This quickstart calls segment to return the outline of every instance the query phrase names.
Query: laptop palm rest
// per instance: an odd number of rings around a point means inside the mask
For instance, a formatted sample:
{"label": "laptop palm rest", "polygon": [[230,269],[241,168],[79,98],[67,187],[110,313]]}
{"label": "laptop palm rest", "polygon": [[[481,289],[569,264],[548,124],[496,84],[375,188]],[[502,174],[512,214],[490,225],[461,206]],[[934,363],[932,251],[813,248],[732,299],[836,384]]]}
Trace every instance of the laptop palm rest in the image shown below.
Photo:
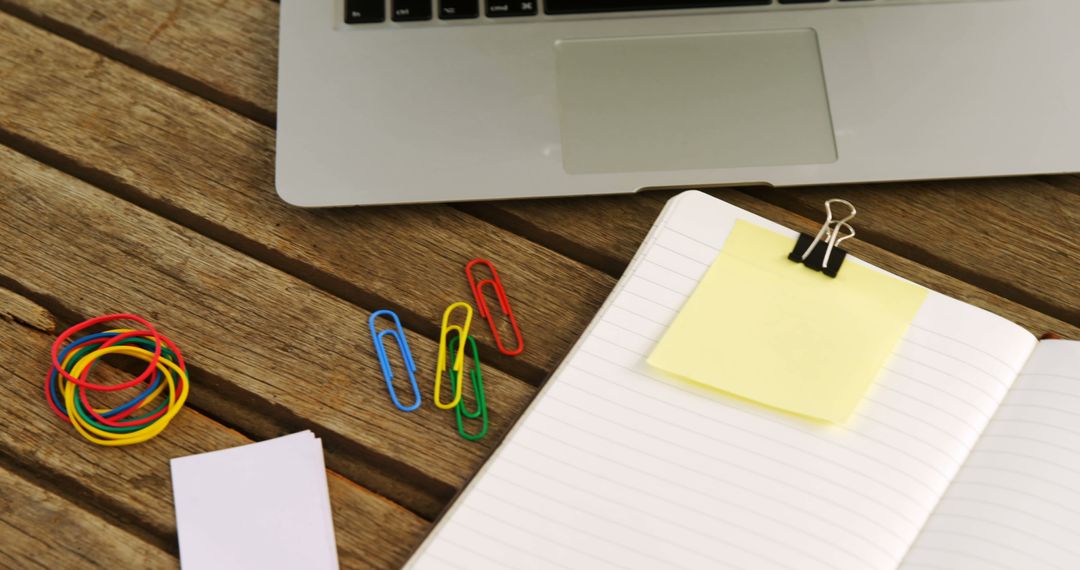
{"label": "laptop palm rest", "polygon": [[717,168],[825,163],[836,161],[837,156],[816,32],[809,29],[756,32],[617,38],[560,40],[555,43],[563,169],[572,174]]}

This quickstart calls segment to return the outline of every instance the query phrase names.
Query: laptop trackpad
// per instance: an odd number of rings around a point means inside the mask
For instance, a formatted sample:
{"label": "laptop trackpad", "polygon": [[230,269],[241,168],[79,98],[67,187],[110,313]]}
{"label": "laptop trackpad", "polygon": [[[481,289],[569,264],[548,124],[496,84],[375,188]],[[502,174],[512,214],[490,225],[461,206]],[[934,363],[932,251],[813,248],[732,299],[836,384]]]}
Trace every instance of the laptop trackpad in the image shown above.
{"label": "laptop trackpad", "polygon": [[816,32],[799,30],[647,37],[563,40],[556,42],[558,95],[564,169],[570,173],[589,173],[828,163],[837,159]]}

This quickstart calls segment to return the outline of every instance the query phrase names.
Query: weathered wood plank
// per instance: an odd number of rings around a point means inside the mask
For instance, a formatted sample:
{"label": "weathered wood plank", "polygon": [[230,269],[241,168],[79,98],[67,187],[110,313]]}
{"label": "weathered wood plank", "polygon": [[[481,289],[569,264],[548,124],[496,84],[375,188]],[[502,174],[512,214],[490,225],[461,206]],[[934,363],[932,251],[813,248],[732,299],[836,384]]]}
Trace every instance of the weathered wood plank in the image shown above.
{"label": "weathered wood plank", "polygon": [[[648,230],[659,211],[656,200],[630,195],[565,198],[492,202],[462,205],[466,210],[548,246],[564,254],[614,275],[619,275],[637,250],[644,236],[640,228]],[[673,192],[665,192],[663,196],[671,196]]]}
{"label": "weathered wood plank", "polygon": [[68,568],[176,568],[180,565],[174,556],[88,511],[16,474],[0,465],[0,567],[24,569],[39,568],[45,570]]}
{"label": "weathered wood plank", "polygon": [[188,0],[181,2],[133,2],[125,0],[102,0],[89,3],[60,0],[0,0],[0,9],[9,10],[37,23],[62,32],[125,61],[160,74],[202,95],[215,98],[219,94],[226,99],[222,102],[263,118],[272,118],[276,104],[276,77],[278,4],[267,0]]}
{"label": "weathered wood plank", "polygon": [[[149,443],[127,448],[105,448],[87,444],[72,429],[49,413],[41,396],[41,383],[53,334],[21,324],[49,315],[45,309],[0,287],[1,308],[14,318],[0,321],[0,374],[6,380],[0,384],[0,412],[6,417],[19,419],[0,430],[0,455],[14,458],[29,471],[49,474],[50,479],[66,481],[73,494],[86,495],[97,511],[135,521],[139,527],[172,543],[176,533],[169,466],[170,458],[248,444],[250,439],[190,409],[181,412],[167,430]],[[343,568],[392,568],[399,567],[424,534],[429,524],[408,511],[329,471],[329,484],[340,557]],[[52,544],[78,543],[79,538],[30,524],[22,530],[47,533]],[[104,364],[95,371],[95,377],[107,384],[129,376]],[[95,562],[106,563],[109,559],[90,556]],[[135,564],[124,564],[119,567],[134,568]]]}
{"label": "weathered wood plank", "polygon": [[1068,174],[1070,175],[1052,176],[1046,176],[1040,177],[1041,181],[1046,183],[1076,194],[1080,194],[1080,174]]}
{"label": "weathered wood plank", "polygon": [[48,311],[20,296],[6,289],[0,288],[0,319],[22,323],[30,327],[43,331],[52,331],[56,326],[55,321]]}
{"label": "weathered wood plank", "polygon": [[[191,398],[196,407],[219,386],[231,387],[248,396],[265,414],[291,413],[305,419],[310,425],[413,469],[433,481],[457,487],[479,466],[496,436],[515,418],[533,393],[533,387],[490,368],[485,371],[493,434],[482,443],[465,442],[457,435],[452,414],[428,405],[413,413],[400,413],[389,403],[367,331],[368,312],[198,234],[0,146],[0,242],[11,245],[0,258],[0,273],[34,294],[57,299],[64,309],[83,316],[129,311],[145,314],[178,342],[197,371]],[[435,343],[415,333],[410,340],[420,370],[425,400],[430,403]]]}
{"label": "weathered wood plank", "polygon": [[[862,233],[868,241],[976,285],[1069,322],[1080,323],[1080,265],[1075,262],[1080,254],[1080,194],[1067,189],[1078,186],[1075,176],[968,181],[935,181],[766,191],[761,198],[814,218],[824,200],[836,196],[855,196],[861,208]],[[210,0],[199,0],[173,14],[172,42],[148,44],[140,39],[153,35],[160,23],[169,19],[170,10],[165,6],[128,9],[116,0],[90,1],[100,18],[86,15],[95,11],[67,5],[59,0],[3,0],[27,13],[53,20],[122,52],[191,76],[271,111],[275,86],[276,50],[268,41],[276,35],[277,6],[262,0],[240,0],[231,10],[246,17],[243,24],[206,17],[216,10]],[[618,232],[606,236],[566,230],[569,226],[548,229],[542,240],[608,271],[613,267],[609,245],[621,253],[637,244],[632,240],[611,240]],[[503,209],[502,226],[528,228],[538,217],[553,216],[568,223],[591,212],[559,211],[567,202],[528,203]],[[218,66],[213,54],[230,50],[247,54],[240,61]],[[169,49],[195,44],[205,35],[212,47],[204,50]],[[622,208],[624,201],[613,199],[599,203],[609,210]],[[228,74],[238,78],[236,87],[231,87]],[[220,21],[235,27],[231,34]],[[478,206],[490,214],[498,210]]]}
{"label": "weathered wood plank", "polygon": [[271,263],[369,309],[398,307],[409,324],[426,335],[435,337],[442,312],[451,301],[472,298],[462,268],[474,256],[488,257],[498,265],[529,344],[523,356],[511,359],[495,354],[487,327],[476,327],[476,338],[485,345],[484,360],[537,382],[558,363],[613,284],[608,276],[447,206],[364,208],[312,211],[289,207],[274,195],[273,172],[274,131],[9,16],[0,15],[0,135],[26,152],[36,153],[92,182]]}

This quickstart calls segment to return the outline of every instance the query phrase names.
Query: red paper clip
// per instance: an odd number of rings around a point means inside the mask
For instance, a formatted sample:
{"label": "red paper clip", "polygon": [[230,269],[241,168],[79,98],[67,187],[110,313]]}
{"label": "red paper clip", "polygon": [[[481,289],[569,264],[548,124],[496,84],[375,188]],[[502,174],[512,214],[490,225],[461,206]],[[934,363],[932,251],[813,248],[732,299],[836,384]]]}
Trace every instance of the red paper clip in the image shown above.
{"label": "red paper clip", "polygon": [[[522,353],[524,347],[523,338],[515,317],[510,307],[506,292],[495,268],[491,262],[485,259],[477,258],[469,262],[466,266],[466,272],[479,314],[483,318],[487,319],[499,351],[505,355],[514,356]],[[503,344],[494,317],[488,309],[483,292],[485,286],[491,286],[494,290],[502,310],[507,316],[513,330],[516,342],[516,349],[508,350]],[[491,278],[478,281],[473,274],[473,267],[479,264],[486,266],[491,272]]]}

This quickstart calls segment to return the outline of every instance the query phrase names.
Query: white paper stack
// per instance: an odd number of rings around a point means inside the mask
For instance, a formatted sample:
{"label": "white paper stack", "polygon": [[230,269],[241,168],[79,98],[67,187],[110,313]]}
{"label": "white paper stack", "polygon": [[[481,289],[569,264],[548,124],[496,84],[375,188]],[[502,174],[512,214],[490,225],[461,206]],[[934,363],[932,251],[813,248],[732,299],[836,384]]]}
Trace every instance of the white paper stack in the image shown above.
{"label": "white paper stack", "polygon": [[184,570],[232,569],[294,569],[329,570],[338,568],[337,553],[321,442],[309,430],[276,439],[235,448],[173,459],[171,464],[181,562]]}

